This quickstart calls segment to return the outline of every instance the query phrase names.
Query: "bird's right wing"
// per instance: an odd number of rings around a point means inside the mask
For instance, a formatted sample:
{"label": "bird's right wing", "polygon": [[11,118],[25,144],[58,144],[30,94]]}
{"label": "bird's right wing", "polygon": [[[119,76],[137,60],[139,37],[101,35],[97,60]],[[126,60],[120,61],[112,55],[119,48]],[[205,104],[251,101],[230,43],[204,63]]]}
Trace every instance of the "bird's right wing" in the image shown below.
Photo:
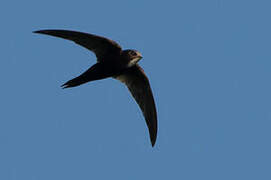
{"label": "bird's right wing", "polygon": [[121,48],[115,41],[108,39],[107,38],[91,34],[81,32],[65,30],[40,30],[38,31],[34,31],[34,33],[44,34],[53,36],[73,41],[78,44],[94,52],[96,55],[98,61],[101,61],[105,59],[110,59],[110,57],[112,57],[120,55],[122,49]]}
{"label": "bird's right wing", "polygon": [[119,80],[125,84],[140,107],[145,118],[149,131],[151,142],[153,147],[155,145],[157,134],[157,114],[154,100],[149,81],[143,70],[139,65],[135,65],[127,70],[126,72],[118,76],[114,77]]}

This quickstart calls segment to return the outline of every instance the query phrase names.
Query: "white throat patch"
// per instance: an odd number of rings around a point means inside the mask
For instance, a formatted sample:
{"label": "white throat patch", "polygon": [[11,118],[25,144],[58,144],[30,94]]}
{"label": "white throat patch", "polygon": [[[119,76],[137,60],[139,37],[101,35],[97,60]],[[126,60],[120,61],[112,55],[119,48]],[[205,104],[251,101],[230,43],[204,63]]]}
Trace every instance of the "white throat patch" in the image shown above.
{"label": "white throat patch", "polygon": [[128,63],[128,67],[131,67],[135,65],[135,64],[142,58],[138,57],[133,59]]}

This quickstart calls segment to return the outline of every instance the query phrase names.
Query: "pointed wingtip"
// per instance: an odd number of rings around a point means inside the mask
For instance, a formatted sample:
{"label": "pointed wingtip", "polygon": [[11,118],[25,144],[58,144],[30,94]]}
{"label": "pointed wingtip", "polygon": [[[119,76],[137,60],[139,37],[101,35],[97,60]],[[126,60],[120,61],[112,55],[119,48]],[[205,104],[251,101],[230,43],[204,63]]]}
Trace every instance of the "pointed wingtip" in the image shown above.
{"label": "pointed wingtip", "polygon": [[157,125],[155,128],[151,128],[151,130],[149,127],[149,134],[152,147],[154,147],[157,139]]}
{"label": "pointed wingtip", "polygon": [[50,32],[50,31],[54,31],[52,30],[37,30],[35,31],[31,31],[34,33],[42,34],[46,34]]}
{"label": "pointed wingtip", "polygon": [[153,148],[154,148],[156,140],[155,142],[155,140],[151,142]]}
{"label": "pointed wingtip", "polygon": [[41,30],[36,30],[38,31],[32,31],[32,33],[41,33]]}
{"label": "pointed wingtip", "polygon": [[[154,131],[150,131],[150,138],[152,146],[153,147],[154,147],[157,139],[157,133],[157,128],[155,128],[156,130]],[[151,132],[152,132],[152,133],[151,134]]]}

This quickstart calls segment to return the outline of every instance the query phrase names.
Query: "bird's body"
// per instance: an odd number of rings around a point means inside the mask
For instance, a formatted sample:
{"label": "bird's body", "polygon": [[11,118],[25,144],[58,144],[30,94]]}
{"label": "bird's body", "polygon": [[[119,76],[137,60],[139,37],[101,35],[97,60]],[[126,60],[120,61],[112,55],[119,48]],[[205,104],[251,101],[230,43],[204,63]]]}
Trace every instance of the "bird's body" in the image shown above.
{"label": "bird's body", "polygon": [[137,63],[142,57],[138,51],[129,49],[127,50],[122,50],[120,46],[115,42],[109,39],[96,35],[73,31],[63,30],[42,30],[40,31],[35,31],[34,33],[44,34],[58,37],[73,41],[78,44],[94,52],[97,58],[97,63],[92,66],[87,70],[79,76],[75,78],[70,80],[61,86],[64,88],[68,88],[75,87],[88,82],[107,78],[112,77],[124,83],[128,88],[133,96],[140,107],[142,111],[149,129],[150,136],[153,147],[156,141],[157,131],[157,117],[155,105],[152,93],[148,79],[143,70]]}

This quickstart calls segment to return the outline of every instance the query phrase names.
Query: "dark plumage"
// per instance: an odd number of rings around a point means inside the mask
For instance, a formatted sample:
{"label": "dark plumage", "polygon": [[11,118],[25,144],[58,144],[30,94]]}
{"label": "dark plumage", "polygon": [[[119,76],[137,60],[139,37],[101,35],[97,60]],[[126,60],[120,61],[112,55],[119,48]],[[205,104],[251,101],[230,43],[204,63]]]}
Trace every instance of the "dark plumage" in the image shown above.
{"label": "dark plumage", "polygon": [[89,50],[94,52],[97,58],[97,63],[95,64],[82,74],[79,76],[69,81],[62,85],[63,88],[68,88],[75,87],[80,85],[91,81],[98,80],[110,77],[117,79],[124,83],[128,88],[143,112],[149,131],[152,145],[154,147],[157,135],[157,116],[155,104],[150,86],[149,81],[143,70],[137,63],[142,57],[138,51],[134,50],[122,50],[120,46],[115,42],[109,39],[95,35],[80,32],[64,30],[40,30],[33,33],[39,33],[58,37],[73,41]]}

